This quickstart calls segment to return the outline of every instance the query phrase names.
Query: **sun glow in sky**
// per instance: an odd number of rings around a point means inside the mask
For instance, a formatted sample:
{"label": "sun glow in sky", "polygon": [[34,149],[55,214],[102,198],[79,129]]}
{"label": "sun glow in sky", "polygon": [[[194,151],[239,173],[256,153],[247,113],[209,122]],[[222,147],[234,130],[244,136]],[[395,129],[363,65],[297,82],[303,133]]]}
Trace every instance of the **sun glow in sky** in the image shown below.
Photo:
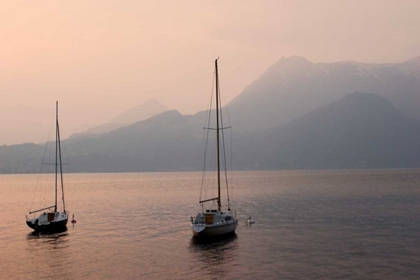
{"label": "sun glow in sky", "polygon": [[236,96],[271,65],[284,56],[300,55],[314,62],[327,62],[350,60],[372,63],[403,62],[420,54],[420,37],[418,31],[420,24],[420,1],[367,0],[257,1],[199,1],[195,0],[139,1],[107,0],[95,1],[11,1],[0,3],[0,132],[0,145],[44,141],[54,118],[55,100],[59,100],[63,135],[66,136],[106,122],[118,114],[151,98],[158,100],[169,108],[178,110],[184,114],[191,114],[206,108],[211,89],[214,58],[220,57],[220,73],[222,92],[227,102]]}

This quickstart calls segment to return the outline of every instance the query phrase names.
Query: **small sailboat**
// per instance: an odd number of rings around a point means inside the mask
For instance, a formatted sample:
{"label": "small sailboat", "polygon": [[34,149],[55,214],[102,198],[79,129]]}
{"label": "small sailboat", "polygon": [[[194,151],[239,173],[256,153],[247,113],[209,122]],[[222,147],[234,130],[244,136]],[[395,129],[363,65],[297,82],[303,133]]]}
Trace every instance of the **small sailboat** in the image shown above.
{"label": "small sailboat", "polygon": [[[216,110],[215,108],[216,116],[216,128],[206,128],[209,130],[216,130],[216,163],[217,185],[217,197],[209,198],[202,198],[200,194],[199,202],[201,210],[195,217],[191,217],[190,226],[195,237],[215,237],[230,234],[235,232],[238,222],[237,218],[231,213],[227,177],[225,171],[226,190],[227,188],[227,211],[222,211],[221,194],[221,161],[225,162],[226,158],[224,155],[225,151],[224,143],[223,122],[221,119],[221,108],[218,72],[218,59],[215,60],[215,74]],[[205,203],[209,203],[213,202],[214,209],[205,208]],[[204,169],[203,171],[203,178],[204,176]],[[212,111],[210,107],[210,112]]]}
{"label": "small sailboat", "polygon": [[[43,211],[43,213],[38,216],[33,218],[29,218],[26,215],[26,224],[31,228],[39,232],[55,232],[65,230],[68,220],[68,214],[65,209],[64,190],[63,182],[62,165],[61,153],[60,134],[58,119],[58,102],[56,102],[56,130],[55,153],[55,197],[54,195],[55,201],[54,205],[46,207],[36,210],[28,212],[32,214],[38,213]],[[61,186],[61,192],[62,210],[58,212],[58,193],[59,189],[58,187],[59,181]],[[60,180],[58,180],[58,171],[60,176]]]}

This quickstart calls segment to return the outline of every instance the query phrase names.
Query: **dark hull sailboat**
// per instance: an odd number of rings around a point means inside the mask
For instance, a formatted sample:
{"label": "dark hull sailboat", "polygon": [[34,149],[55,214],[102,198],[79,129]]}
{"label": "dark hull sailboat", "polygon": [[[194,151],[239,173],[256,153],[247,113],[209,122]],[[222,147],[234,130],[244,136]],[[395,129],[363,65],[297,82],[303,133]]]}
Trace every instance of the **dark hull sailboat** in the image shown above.
{"label": "dark hull sailboat", "polygon": [[[66,213],[58,213],[60,212],[55,213],[51,212],[47,213],[45,212],[38,217],[39,218],[27,220],[26,222],[28,226],[36,231],[41,232],[57,232],[65,230],[67,227],[68,217]],[[48,218],[51,217],[53,218]]]}
{"label": "dark hull sailboat", "polygon": [[[216,130],[216,160],[217,164],[216,168],[217,172],[217,187],[218,193],[217,197],[206,199],[201,199],[200,197],[201,212],[197,214],[195,218],[191,216],[191,221],[190,226],[195,237],[206,238],[212,238],[232,234],[235,232],[238,222],[237,218],[231,214],[231,210],[229,197],[229,193],[227,190],[227,198],[228,210],[222,212],[221,197],[221,159],[225,159],[224,152],[225,152],[224,145],[223,133],[219,133],[224,129],[223,125],[223,121],[219,120],[221,116],[220,109],[221,111],[218,71],[218,59],[215,60],[215,65],[216,111],[216,128],[207,128],[210,130]],[[208,202],[217,202],[217,209],[208,209],[204,210],[204,203]],[[227,187],[227,177],[226,180],[226,189]]]}
{"label": "dark hull sailboat", "polygon": [[[44,211],[44,212],[37,217],[31,218],[26,217],[26,224],[32,229],[38,232],[56,232],[66,230],[66,226],[68,221],[68,214],[65,209],[64,190],[63,182],[62,165],[61,152],[60,133],[58,119],[58,102],[56,102],[56,122],[55,161],[55,204],[51,206],[40,209],[34,211],[30,211],[29,214],[33,214]],[[58,171],[60,175],[61,191],[62,198],[61,199],[63,208],[61,212],[58,209]]]}

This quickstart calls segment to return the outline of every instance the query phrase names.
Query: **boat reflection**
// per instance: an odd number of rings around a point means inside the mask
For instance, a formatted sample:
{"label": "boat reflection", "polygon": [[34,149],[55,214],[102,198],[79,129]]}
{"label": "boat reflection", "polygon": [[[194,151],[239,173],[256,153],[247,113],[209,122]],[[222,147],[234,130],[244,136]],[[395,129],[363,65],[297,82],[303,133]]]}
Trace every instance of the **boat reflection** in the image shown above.
{"label": "boat reflection", "polygon": [[49,232],[45,232],[33,231],[28,234],[28,239],[46,238],[57,239],[61,237],[66,236],[68,235],[67,231],[67,227],[66,227],[59,230]]}
{"label": "boat reflection", "polygon": [[32,231],[34,232],[29,233],[29,235],[36,236],[45,236],[63,233],[63,232],[67,232],[68,228],[66,227],[62,228],[60,228],[54,231],[48,232]]}
{"label": "boat reflection", "polygon": [[35,271],[31,271],[31,274],[29,278],[34,279],[75,279],[73,274],[71,262],[72,258],[72,251],[70,245],[70,236],[66,229],[60,232],[48,233],[32,232],[27,235],[27,246],[28,258],[31,263],[35,264],[37,268]]}
{"label": "boat reflection", "polygon": [[199,260],[199,267],[190,268],[193,270],[199,270],[206,275],[213,276],[217,275],[218,278],[222,278],[226,277],[229,278],[229,274],[233,265],[235,265],[238,248],[238,236],[234,233],[226,236],[216,237],[209,239],[202,239],[193,237],[191,239],[189,248],[193,258]]}
{"label": "boat reflection", "polygon": [[59,249],[65,247],[67,242],[69,241],[68,236],[67,228],[63,229],[64,230],[48,233],[44,233],[35,231],[31,232],[27,235],[27,240],[32,242],[28,243],[34,248],[39,246],[44,247],[40,244],[50,244],[54,246],[47,249]]}
{"label": "boat reflection", "polygon": [[228,244],[233,241],[237,239],[237,236],[235,232],[230,234],[222,236],[218,236],[202,238],[194,236],[192,237],[191,242],[194,245],[200,248],[200,247],[204,248],[211,247],[213,246],[205,246],[207,245],[222,246]]}

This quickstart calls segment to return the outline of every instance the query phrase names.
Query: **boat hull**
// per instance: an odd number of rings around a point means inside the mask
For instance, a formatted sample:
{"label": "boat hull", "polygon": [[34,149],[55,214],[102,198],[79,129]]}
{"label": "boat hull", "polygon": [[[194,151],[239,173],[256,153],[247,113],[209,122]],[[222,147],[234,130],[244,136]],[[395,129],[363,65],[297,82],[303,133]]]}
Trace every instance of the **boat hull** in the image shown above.
{"label": "boat hull", "polygon": [[29,221],[26,222],[28,226],[29,227],[38,232],[55,232],[64,230],[66,227],[68,219],[67,219],[65,220],[64,220],[56,222],[52,222],[46,225],[36,225]]}
{"label": "boat hull", "polygon": [[221,236],[225,235],[232,234],[235,232],[238,222],[237,219],[236,221],[226,224],[207,225],[203,224],[192,224],[190,225],[192,229],[193,235],[196,237],[212,237]]}
{"label": "boat hull", "polygon": [[[68,215],[65,213],[43,213],[45,214],[41,214],[38,218],[30,219],[26,221],[27,226],[34,230],[38,232],[55,232],[65,230],[67,225],[68,219]],[[53,219],[48,220],[48,214],[50,214],[50,217],[53,217]]]}

